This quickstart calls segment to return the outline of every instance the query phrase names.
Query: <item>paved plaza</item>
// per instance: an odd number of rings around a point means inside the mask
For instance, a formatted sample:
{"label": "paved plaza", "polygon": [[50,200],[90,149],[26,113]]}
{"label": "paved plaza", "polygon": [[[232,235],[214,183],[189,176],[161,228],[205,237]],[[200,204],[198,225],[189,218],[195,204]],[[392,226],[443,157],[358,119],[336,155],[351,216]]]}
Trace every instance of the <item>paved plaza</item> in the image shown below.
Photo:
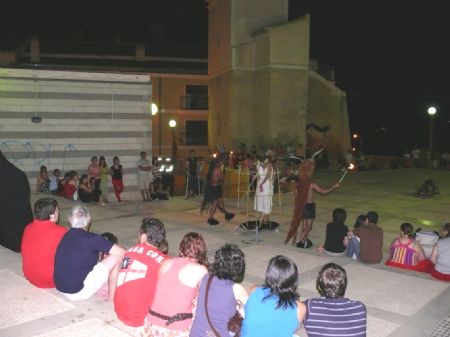
{"label": "paved plaza", "polygon": [[[271,218],[281,224],[280,231],[261,231],[259,243],[245,243],[255,238],[255,232],[242,230],[238,224],[253,219],[253,213],[246,211],[252,207],[251,201],[241,200],[239,214],[230,223],[224,223],[222,214],[216,217],[222,222],[220,226],[207,226],[206,215],[200,216],[199,209],[200,199],[185,200],[181,197],[174,197],[170,200],[145,203],[134,203],[135,196],[129,196],[127,201],[120,203],[112,202],[104,206],[93,205],[89,206],[93,219],[91,230],[98,233],[109,231],[117,235],[121,245],[127,248],[135,244],[141,219],[146,216],[157,217],[165,223],[171,256],[177,254],[178,245],[183,235],[190,231],[199,231],[204,237],[208,247],[208,254],[211,261],[215,250],[227,242],[238,244],[245,253],[247,265],[244,287],[263,283],[266,266],[270,258],[278,254],[286,255],[296,262],[300,271],[300,291],[302,300],[316,295],[315,282],[318,271],[323,264],[333,261],[341,265],[347,270],[349,281],[346,297],[362,301],[368,309],[368,337],[419,337],[432,336],[449,336],[450,294],[450,284],[434,280],[427,274],[390,268],[383,265],[364,265],[343,257],[331,258],[313,249],[302,250],[282,243],[286,234],[293,208],[293,194],[283,194],[280,198],[274,195],[274,211]],[[443,224],[450,221],[450,172],[412,169],[359,172],[352,172],[347,175],[341,188],[326,196],[316,196],[318,215],[310,238],[316,247],[323,242],[326,223],[330,221],[332,210],[337,207],[346,208],[348,215],[347,225],[351,228],[357,215],[373,210],[380,214],[380,224],[384,231],[384,260],[386,260],[389,244],[398,233],[401,222],[412,222],[415,228],[440,229]],[[46,290],[35,288],[24,279],[21,268],[21,255],[0,247],[0,337],[50,337],[57,336],[74,337],[91,336],[124,337],[133,335],[133,330],[127,327],[116,318],[112,304],[96,297],[84,302],[72,303],[52,289]],[[427,178],[435,179],[441,194],[427,200],[413,197],[413,192]],[[316,181],[323,186],[328,186],[340,178],[340,173],[327,171],[316,173]],[[67,225],[67,214],[73,203],[58,197],[61,210],[60,224]],[[226,200],[226,204],[231,211],[237,212],[238,200]],[[32,204],[44,195],[32,194]],[[302,328],[297,335],[306,336]]]}

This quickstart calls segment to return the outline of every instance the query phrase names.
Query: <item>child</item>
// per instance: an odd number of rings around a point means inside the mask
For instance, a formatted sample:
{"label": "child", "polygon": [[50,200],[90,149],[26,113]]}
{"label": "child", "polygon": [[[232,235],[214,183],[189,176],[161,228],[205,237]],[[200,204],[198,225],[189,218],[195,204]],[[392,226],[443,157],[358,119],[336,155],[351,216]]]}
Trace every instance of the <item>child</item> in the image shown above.
{"label": "child", "polygon": [[60,170],[58,169],[54,169],[53,171],[53,175],[50,179],[49,186],[49,190],[51,194],[58,194],[63,188],[62,184],[60,182]]}

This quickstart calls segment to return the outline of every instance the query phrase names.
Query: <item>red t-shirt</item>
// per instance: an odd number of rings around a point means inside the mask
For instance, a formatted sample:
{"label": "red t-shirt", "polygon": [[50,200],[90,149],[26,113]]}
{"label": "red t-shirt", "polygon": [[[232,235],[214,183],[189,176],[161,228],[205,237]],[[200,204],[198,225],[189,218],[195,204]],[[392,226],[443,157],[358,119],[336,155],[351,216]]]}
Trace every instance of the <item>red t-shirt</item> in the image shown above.
{"label": "red t-shirt", "polygon": [[154,297],[158,274],[161,264],[169,257],[159,251],[156,247],[145,244],[140,244],[129,249],[125,254],[118,277],[117,288],[115,293],[114,302],[115,310],[118,317],[122,322],[130,326],[138,327],[144,325],[145,318]]}
{"label": "red t-shirt", "polygon": [[49,220],[40,220],[36,219],[27,226],[24,231],[21,247],[21,251],[23,262],[23,272],[28,281],[34,285],[41,288],[55,288],[53,276],[54,276],[54,261],[56,250],[62,238],[67,231],[67,228],[60,226]]}

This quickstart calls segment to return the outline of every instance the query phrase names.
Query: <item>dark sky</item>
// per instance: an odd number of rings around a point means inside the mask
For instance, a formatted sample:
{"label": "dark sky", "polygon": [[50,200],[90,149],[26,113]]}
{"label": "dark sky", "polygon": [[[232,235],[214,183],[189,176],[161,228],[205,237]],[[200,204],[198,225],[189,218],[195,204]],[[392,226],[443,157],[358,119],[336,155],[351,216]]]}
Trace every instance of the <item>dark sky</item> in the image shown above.
{"label": "dark sky", "polygon": [[[304,13],[311,13],[311,57],[317,59],[321,64],[334,66],[336,74],[336,84],[348,94],[351,129],[361,134],[364,151],[371,153],[400,153],[415,145],[428,147],[430,120],[425,111],[430,104],[439,109],[435,119],[434,135],[437,148],[450,150],[450,13],[441,1],[432,0],[415,2],[399,0],[384,1],[328,0],[290,0],[290,17],[293,18]],[[207,45],[207,8],[204,0],[184,0],[108,1],[99,0],[85,1],[35,1],[16,0],[2,3],[2,19],[0,23],[0,33],[19,34],[37,33],[44,39],[69,40],[114,41],[117,37],[121,42],[202,46]]]}

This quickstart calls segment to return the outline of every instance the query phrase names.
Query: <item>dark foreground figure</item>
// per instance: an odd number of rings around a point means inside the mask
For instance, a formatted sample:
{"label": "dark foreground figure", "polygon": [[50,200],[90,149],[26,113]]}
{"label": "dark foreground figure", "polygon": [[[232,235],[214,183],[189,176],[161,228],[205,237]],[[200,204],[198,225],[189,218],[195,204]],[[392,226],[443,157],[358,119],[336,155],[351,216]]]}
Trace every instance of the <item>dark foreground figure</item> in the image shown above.
{"label": "dark foreground figure", "polygon": [[1,216],[0,221],[0,245],[1,245],[16,252],[20,252],[21,242],[24,229],[33,219],[33,216],[30,203],[30,186],[26,174],[19,169],[5,158],[0,150],[0,212]]}

